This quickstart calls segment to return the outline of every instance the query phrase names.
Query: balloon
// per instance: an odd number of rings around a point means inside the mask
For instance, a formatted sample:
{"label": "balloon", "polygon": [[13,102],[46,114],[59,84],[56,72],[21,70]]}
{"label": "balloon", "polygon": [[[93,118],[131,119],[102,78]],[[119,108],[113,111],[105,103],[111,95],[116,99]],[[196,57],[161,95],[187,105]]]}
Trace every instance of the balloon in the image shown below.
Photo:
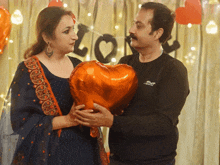
{"label": "balloon", "polygon": [[[63,7],[63,5],[62,1],[58,0],[51,0],[51,1],[48,6],[49,7],[55,6],[59,7]],[[75,25],[76,19],[76,18],[74,14],[73,14],[72,18]]]}
{"label": "balloon", "polygon": [[[93,103],[96,103],[107,108],[113,114],[117,114],[117,115],[121,114],[123,109],[128,106],[129,101],[131,100],[135,93],[138,85],[138,80],[135,72],[132,67],[125,64],[120,64],[113,66],[109,65],[105,65],[99,62],[93,61],[88,62],[83,62],[78,65],[72,72],[69,80],[70,88],[71,93],[76,105],[84,104],[86,109],[94,109]],[[92,128],[90,135],[96,138],[97,128]]]}
{"label": "balloon", "polygon": [[62,7],[63,5],[63,3],[59,0],[51,0],[51,1],[48,6],[48,7],[55,6]]}
{"label": "balloon", "polygon": [[0,6],[0,54],[3,54],[3,51],[4,47],[8,42],[10,35],[11,28],[10,15],[9,11],[7,10],[2,6]]}
{"label": "balloon", "polygon": [[200,0],[186,0],[185,5],[185,7],[181,7],[177,8],[175,12],[176,14],[176,22],[180,24],[190,24],[188,23],[195,24],[201,24],[202,14],[202,9],[201,5]]}

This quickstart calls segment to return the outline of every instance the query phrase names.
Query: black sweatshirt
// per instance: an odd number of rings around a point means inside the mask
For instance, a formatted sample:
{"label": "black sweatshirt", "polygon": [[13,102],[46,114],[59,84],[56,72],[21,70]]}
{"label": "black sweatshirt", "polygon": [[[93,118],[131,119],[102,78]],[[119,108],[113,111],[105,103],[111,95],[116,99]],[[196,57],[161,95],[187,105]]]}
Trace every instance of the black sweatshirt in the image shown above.
{"label": "black sweatshirt", "polygon": [[133,67],[136,72],[138,79],[138,88],[135,95],[126,109],[124,109],[124,113],[119,116],[115,116],[112,127],[110,128],[109,139],[110,152],[114,154],[114,158],[133,164],[148,165],[165,165],[176,157],[176,150],[178,138],[178,132],[177,127],[178,121],[178,117],[187,97],[189,93],[189,88],[186,68],[181,62],[167,54],[163,53],[160,57],[150,62],[142,63],[139,60],[139,54],[136,54],[122,57],[119,63],[123,64],[127,64]]}

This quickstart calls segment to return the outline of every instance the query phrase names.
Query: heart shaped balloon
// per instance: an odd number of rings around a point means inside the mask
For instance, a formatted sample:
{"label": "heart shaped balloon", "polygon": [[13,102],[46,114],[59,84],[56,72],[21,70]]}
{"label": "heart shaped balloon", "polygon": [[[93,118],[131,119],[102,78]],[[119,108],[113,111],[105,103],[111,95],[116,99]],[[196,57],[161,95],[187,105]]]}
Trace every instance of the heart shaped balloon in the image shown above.
{"label": "heart shaped balloon", "polygon": [[3,6],[0,6],[0,54],[3,54],[3,51],[4,47],[8,42],[10,34],[11,29],[10,14]]}
{"label": "heart shaped balloon", "polygon": [[188,23],[195,24],[201,24],[202,18],[202,9],[200,0],[186,0],[185,3],[185,7],[181,7],[177,8],[175,12],[176,14],[176,22],[180,24],[190,24]]}
{"label": "heart shaped balloon", "polygon": [[[135,72],[131,66],[124,64],[120,64],[113,66],[109,65],[105,65],[99,62],[93,61],[88,62],[82,62],[75,68],[71,74],[69,81],[71,93],[76,105],[84,104],[86,109],[94,109],[93,103],[96,103],[107,108],[113,114],[117,114],[117,115],[121,114],[122,110],[128,105],[130,101],[133,97],[136,91],[138,83],[138,80]],[[92,128],[90,135],[96,138],[97,134],[97,128]]]}
{"label": "heart shaped balloon", "polygon": [[62,7],[63,5],[62,1],[58,0],[51,0],[49,4],[48,3],[48,7],[55,6]]}

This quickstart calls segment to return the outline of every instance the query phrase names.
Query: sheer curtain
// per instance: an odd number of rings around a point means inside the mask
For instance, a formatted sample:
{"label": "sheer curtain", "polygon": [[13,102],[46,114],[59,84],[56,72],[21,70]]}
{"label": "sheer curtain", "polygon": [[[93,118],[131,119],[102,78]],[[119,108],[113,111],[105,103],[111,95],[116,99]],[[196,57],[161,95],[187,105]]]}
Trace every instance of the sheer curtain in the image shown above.
{"label": "sheer curtain", "polygon": [[[177,40],[181,46],[178,50],[170,53],[170,55],[178,59],[184,63],[188,70],[189,81],[190,85],[190,94],[187,99],[186,103],[179,117],[180,121],[178,125],[179,131],[179,140],[178,144],[176,165],[219,165],[219,80],[220,74],[219,69],[220,61],[219,57],[220,51],[220,34],[208,34],[206,31],[207,24],[212,20],[219,26],[220,12],[220,4],[210,4],[211,0],[201,0],[203,12],[202,25],[194,25],[190,28],[186,25],[175,24],[172,34],[172,39],[167,42],[172,45],[174,40]],[[151,1],[160,2],[166,5],[174,11],[179,7],[183,7],[185,0],[94,0],[63,0],[68,6],[74,13],[79,23],[86,25],[89,30],[84,36],[80,44],[80,48],[86,47],[88,49],[86,56],[82,57],[73,53],[69,54],[78,58],[83,61],[96,59],[94,51],[94,46],[98,38],[104,34],[110,34],[116,39],[118,44],[116,57],[116,62],[110,64],[116,64],[119,59],[123,56],[131,53],[129,46],[125,44],[124,39],[128,32],[134,17],[138,10],[138,5],[144,2]],[[11,14],[18,8],[21,12],[24,19],[21,25],[13,25],[12,28],[10,38],[13,42],[8,44],[0,58],[0,97],[0,112],[2,110],[4,99],[15,71],[19,62],[23,61],[23,54],[26,48],[30,46],[35,41],[35,24],[38,13],[47,6],[50,0],[1,0],[0,2],[8,3],[8,9]],[[100,49],[104,55],[108,54],[112,48],[112,44],[100,43]],[[108,139],[106,139],[105,146],[108,151]],[[106,129],[104,127],[105,137],[108,138]],[[88,13],[92,14],[89,17]]]}

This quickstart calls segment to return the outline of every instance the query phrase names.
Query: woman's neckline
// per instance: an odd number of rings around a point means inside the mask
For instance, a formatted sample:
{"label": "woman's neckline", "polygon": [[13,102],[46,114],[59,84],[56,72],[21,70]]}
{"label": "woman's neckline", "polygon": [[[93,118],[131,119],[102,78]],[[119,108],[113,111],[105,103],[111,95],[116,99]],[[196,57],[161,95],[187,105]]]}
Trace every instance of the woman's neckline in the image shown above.
{"label": "woman's neckline", "polygon": [[[55,77],[60,79],[67,80],[71,77],[66,78],[58,76],[54,74],[41,62],[37,56],[35,56],[41,65],[46,68],[49,73]],[[67,56],[71,62],[72,64],[72,62],[69,57],[70,56]],[[73,65],[73,67],[74,67],[74,66]]]}

